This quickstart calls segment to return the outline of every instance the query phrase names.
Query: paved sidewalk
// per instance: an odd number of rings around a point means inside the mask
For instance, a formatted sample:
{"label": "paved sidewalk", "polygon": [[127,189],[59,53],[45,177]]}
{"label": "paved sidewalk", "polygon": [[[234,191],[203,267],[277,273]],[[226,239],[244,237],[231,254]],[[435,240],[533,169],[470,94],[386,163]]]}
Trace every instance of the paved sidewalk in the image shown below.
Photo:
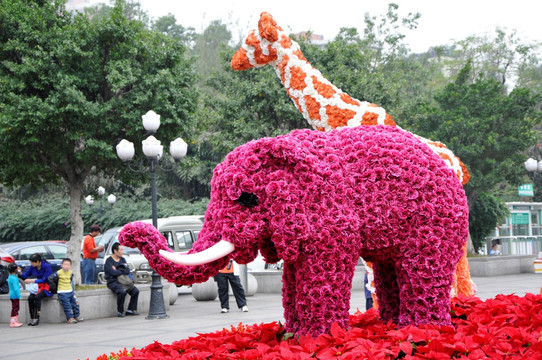
{"label": "paved sidewalk", "polygon": [[[98,356],[105,353],[117,352],[123,348],[142,347],[156,341],[163,343],[169,343],[201,333],[213,332],[242,322],[247,324],[277,321],[283,321],[281,294],[258,294],[247,298],[249,313],[243,313],[236,309],[234,298],[230,298],[230,313],[220,314],[220,301],[196,302],[189,292],[182,291],[178,299],[168,312],[169,318],[161,320],[145,320],[145,314],[136,317],[110,318],[86,321],[75,325],[59,324],[42,324],[36,327],[25,326],[11,330],[5,323],[0,338],[0,359],[25,360],[33,358],[66,360],[87,359],[94,360]],[[485,299],[501,293],[506,294],[515,293],[522,296],[527,292],[539,293],[542,283],[542,274],[519,274],[494,277],[478,277],[473,279],[478,287],[478,296]],[[360,288],[352,291],[351,313],[358,309],[364,311],[365,307],[364,295]]]}

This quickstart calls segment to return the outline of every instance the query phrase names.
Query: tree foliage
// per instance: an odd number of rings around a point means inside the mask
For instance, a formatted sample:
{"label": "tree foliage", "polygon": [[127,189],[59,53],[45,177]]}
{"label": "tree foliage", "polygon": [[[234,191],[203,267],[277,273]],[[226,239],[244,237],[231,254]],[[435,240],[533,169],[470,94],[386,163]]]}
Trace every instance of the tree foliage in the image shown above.
{"label": "tree foliage", "polygon": [[525,159],[524,151],[532,144],[536,142],[534,125],[541,122],[540,113],[535,106],[540,96],[527,89],[517,87],[508,95],[503,90],[503,84],[491,77],[485,78],[481,76],[471,83],[471,65],[468,61],[455,80],[434,96],[438,106],[424,105],[419,108],[416,116],[410,118],[410,124],[416,133],[431,139],[437,139],[447,145],[467,166],[471,175],[471,179],[465,188],[471,207],[481,193],[490,192],[500,182],[518,183],[524,172],[521,165]]}
{"label": "tree foliage", "polygon": [[185,28],[181,24],[177,24],[176,17],[170,13],[166,15],[159,18],[152,23],[152,29],[170,37],[174,38],[178,40],[184,45],[188,48],[190,48],[193,46],[195,39],[197,35],[195,32],[194,28],[190,27]]}
{"label": "tree foliage", "polygon": [[490,235],[495,228],[497,224],[501,224],[505,218],[509,213],[508,209],[502,200],[488,193],[482,193],[470,208],[469,219],[469,230],[476,251],[482,248],[485,243],[485,237]]}
{"label": "tree foliage", "polygon": [[[5,199],[0,206],[0,243],[5,242],[47,240],[68,240],[70,236],[70,224],[69,199],[55,195],[49,195],[25,201],[18,201],[10,199]],[[99,213],[99,200],[90,209],[86,204],[82,206],[82,217],[88,232],[88,226],[92,224],[99,224],[104,230],[113,227],[122,226],[129,222],[151,218],[151,204],[147,198],[139,197],[133,198],[122,196],[112,208],[105,200],[103,216]],[[200,215],[205,213],[209,199],[201,199],[197,201],[189,201],[178,199],[169,199],[163,198],[158,200],[158,218],[185,215]]]}
{"label": "tree foliage", "polygon": [[92,169],[102,173],[117,174],[122,168],[112,148],[124,137],[140,144],[141,116],[150,108],[162,115],[160,134],[173,138],[186,128],[196,104],[197,93],[193,91],[194,75],[192,64],[183,57],[185,49],[179,42],[156,32],[146,30],[140,22],[128,20],[122,13],[122,1],[113,9],[110,16],[95,22],[80,14],[73,16],[47,2],[42,6],[29,6],[26,1],[10,1],[2,3],[1,11],[0,54],[2,81],[0,85],[0,149],[3,155],[0,159],[1,179],[4,184],[16,184],[57,182],[61,178],[69,183],[83,180]]}
{"label": "tree foliage", "polygon": [[470,74],[472,80],[481,76],[492,78],[504,85],[503,90],[509,92],[516,85],[529,88],[533,90],[541,86],[540,75],[535,73],[540,67],[540,62],[537,53],[539,45],[535,43],[528,43],[521,40],[515,31],[508,31],[497,27],[493,36],[485,35],[481,36],[472,35],[455,43],[450,50],[448,59],[444,62],[450,69],[452,76],[456,76],[461,70],[467,61],[471,62],[472,70]]}
{"label": "tree foliage", "polygon": [[114,146],[124,137],[140,145],[141,115],[151,109],[162,115],[159,136],[172,139],[185,130],[196,105],[197,93],[193,88],[195,74],[192,62],[184,57],[185,47],[177,40],[146,28],[141,21],[130,19],[125,13],[125,1],[117,0],[113,8],[103,16],[92,18],[82,13],[72,14],[65,10],[62,2],[8,0],[0,2],[0,151],[0,182],[7,185],[59,183],[62,179],[68,185],[70,193],[71,254],[73,259],[79,252],[83,226],[80,212],[81,188],[91,172],[128,179],[128,173],[115,155]]}

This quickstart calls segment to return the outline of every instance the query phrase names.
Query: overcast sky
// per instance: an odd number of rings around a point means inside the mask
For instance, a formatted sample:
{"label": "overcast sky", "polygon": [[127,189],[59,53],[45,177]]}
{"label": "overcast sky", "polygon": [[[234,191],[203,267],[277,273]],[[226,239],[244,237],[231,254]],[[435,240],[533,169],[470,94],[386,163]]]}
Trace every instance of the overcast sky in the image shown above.
{"label": "overcast sky", "polygon": [[[244,37],[246,30],[255,28],[261,11],[266,11],[271,13],[279,25],[295,33],[308,30],[321,35],[330,40],[336,35],[341,27],[356,27],[362,31],[364,14],[368,12],[372,15],[384,14],[390,1],[342,0],[335,0],[327,2],[319,1],[277,0],[272,1],[222,0],[139,0],[144,8],[154,19],[172,12],[180,25],[193,27],[199,32],[212,20],[221,19],[225,22],[237,23]],[[396,0],[400,13],[418,12],[422,15],[417,29],[407,34],[406,42],[413,52],[424,52],[431,46],[450,43],[454,40],[460,40],[471,34],[492,34],[498,25],[509,30],[516,29],[521,39],[542,42],[542,0],[517,0],[513,1],[495,0],[457,0],[453,1],[429,0]]]}
{"label": "overcast sky", "polygon": [[[155,19],[169,13],[174,14],[178,22],[186,27],[193,27],[200,33],[212,20],[222,19],[224,23],[236,23],[238,29],[234,29],[234,36],[246,37],[247,31],[256,27],[259,14],[263,11],[270,12],[280,26],[294,33],[310,30],[314,33],[322,35],[329,40],[333,39],[341,27],[355,27],[362,31],[364,14],[368,12],[372,15],[380,15],[386,13],[388,0],[334,0],[325,2],[320,0],[307,1],[299,0],[250,1],[245,0],[139,0],[143,8]],[[449,44],[454,40],[460,40],[472,34],[481,35],[493,34],[496,27],[501,27],[510,31],[516,29],[521,40],[542,42],[542,0],[456,0],[452,1],[432,0],[394,0],[399,6],[400,14],[406,15],[410,12],[418,12],[422,15],[417,29],[407,33],[406,42],[413,52],[424,52],[431,46]]]}

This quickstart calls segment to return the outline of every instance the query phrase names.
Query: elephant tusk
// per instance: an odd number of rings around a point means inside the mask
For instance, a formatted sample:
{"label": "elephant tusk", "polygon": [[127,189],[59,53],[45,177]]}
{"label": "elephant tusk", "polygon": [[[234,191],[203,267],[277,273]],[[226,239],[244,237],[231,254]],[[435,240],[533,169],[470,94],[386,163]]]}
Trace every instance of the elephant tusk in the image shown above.
{"label": "elephant tusk", "polygon": [[160,250],[159,254],[166,259],[177,264],[190,266],[206,264],[221,258],[229,254],[235,250],[235,245],[225,240],[222,240],[217,243],[211,247],[200,252],[192,254],[184,254],[169,252],[164,250]]}

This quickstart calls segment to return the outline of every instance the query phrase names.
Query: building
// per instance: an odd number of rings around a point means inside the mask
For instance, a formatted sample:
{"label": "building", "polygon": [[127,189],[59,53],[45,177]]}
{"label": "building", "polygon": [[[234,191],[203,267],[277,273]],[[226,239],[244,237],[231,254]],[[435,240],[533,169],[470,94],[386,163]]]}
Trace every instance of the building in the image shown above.
{"label": "building", "polygon": [[538,236],[542,235],[541,227],[542,209],[542,203],[534,202],[507,202],[506,205],[510,213],[503,224],[499,225],[496,229],[495,236]]}
{"label": "building", "polygon": [[486,238],[487,243],[485,253],[488,254],[492,246],[497,244],[503,255],[538,255],[542,250],[542,228],[541,224],[542,214],[542,203],[538,202],[507,202],[506,205],[510,213],[506,218],[504,223],[497,226],[493,235]]}
{"label": "building", "polygon": [[323,35],[314,34],[309,32],[300,32],[296,34],[294,34],[295,38],[302,39],[303,39],[310,42],[310,43],[319,47],[325,47],[329,42],[328,40],[324,39]]}

